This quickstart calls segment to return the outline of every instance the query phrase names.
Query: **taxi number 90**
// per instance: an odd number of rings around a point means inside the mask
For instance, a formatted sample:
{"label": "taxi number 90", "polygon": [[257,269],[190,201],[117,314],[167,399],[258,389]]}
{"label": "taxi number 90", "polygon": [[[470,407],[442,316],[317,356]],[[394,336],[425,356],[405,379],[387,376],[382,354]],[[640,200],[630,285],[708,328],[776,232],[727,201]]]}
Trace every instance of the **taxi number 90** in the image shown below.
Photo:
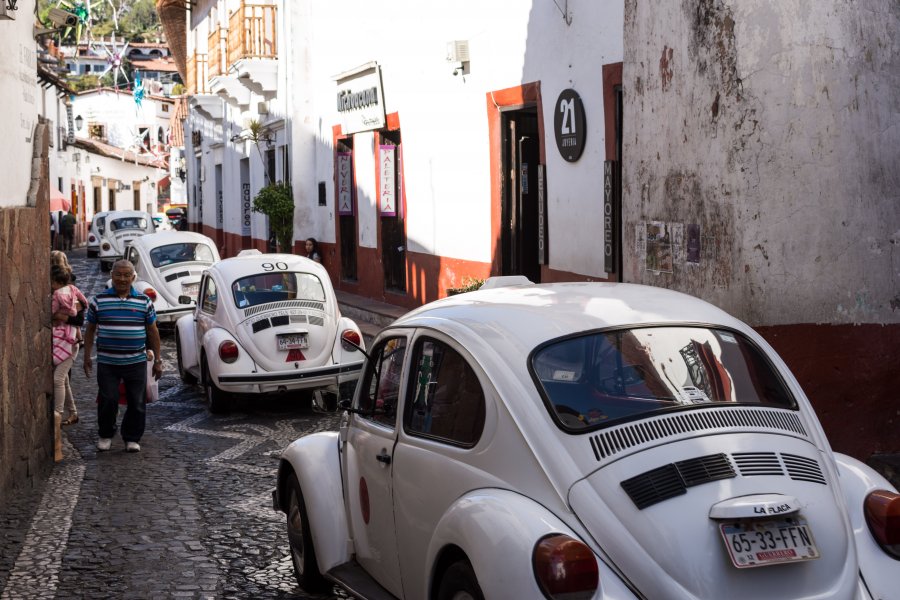
{"label": "taxi number 90", "polygon": [[288,270],[288,265],[283,262],[270,263],[266,263],[262,263],[261,266],[262,269],[268,272],[278,270]]}

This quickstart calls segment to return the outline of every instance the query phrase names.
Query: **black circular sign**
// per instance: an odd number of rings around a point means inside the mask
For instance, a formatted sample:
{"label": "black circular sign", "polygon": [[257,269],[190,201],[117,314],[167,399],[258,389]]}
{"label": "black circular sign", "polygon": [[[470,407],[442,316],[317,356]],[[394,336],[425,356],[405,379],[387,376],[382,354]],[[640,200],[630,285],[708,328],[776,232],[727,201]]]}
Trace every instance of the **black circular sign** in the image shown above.
{"label": "black circular sign", "polygon": [[554,123],[554,129],[557,146],[562,157],[569,162],[574,162],[579,159],[584,149],[585,141],[585,115],[583,105],[580,97],[574,89],[566,89],[560,94],[555,106]]}

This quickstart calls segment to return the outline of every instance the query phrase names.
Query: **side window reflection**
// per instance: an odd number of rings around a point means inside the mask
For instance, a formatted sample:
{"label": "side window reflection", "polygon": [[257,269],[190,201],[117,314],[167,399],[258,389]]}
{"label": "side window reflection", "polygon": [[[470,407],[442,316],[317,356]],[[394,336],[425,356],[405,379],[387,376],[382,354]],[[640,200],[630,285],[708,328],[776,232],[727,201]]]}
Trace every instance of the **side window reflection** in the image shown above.
{"label": "side window reflection", "polygon": [[215,283],[211,277],[207,277],[201,307],[202,305],[202,311],[211,314],[215,313],[217,305],[217,291]]}
{"label": "side window reflection", "polygon": [[424,339],[417,343],[413,365],[415,370],[412,382],[414,390],[405,419],[406,429],[410,434],[436,438],[458,445],[471,446],[476,444],[482,433],[485,421],[485,395],[475,372],[463,357],[453,349],[436,340]]}
{"label": "side window reflection", "polygon": [[396,419],[396,410],[399,399],[401,383],[401,372],[406,349],[406,339],[401,337],[387,339],[383,344],[379,345],[371,355],[372,359],[365,374],[357,408],[362,411],[361,416],[386,426],[394,427]]}

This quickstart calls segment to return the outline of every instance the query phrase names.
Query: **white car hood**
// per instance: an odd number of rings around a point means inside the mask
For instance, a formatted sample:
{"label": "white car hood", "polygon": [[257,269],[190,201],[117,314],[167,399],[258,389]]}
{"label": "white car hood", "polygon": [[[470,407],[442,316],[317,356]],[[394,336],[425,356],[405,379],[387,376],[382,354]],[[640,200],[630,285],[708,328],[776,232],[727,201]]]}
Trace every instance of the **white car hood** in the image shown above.
{"label": "white car hood", "polygon": [[[815,446],[790,435],[733,433],[697,437],[652,447],[610,462],[571,487],[569,497],[571,508],[601,548],[647,598],[852,598],[859,584],[856,553],[839,490],[832,481]],[[710,507],[728,499],[759,494],[778,494],[795,498],[801,508],[797,515],[807,520],[821,557],[810,561],[738,569],[731,562],[717,520],[710,519]],[[622,484],[630,480],[633,496],[638,488],[655,500],[673,490],[676,495],[639,508]],[[676,481],[690,483],[671,487],[674,468]],[[728,464],[733,473],[721,470]]]}
{"label": "white car hood", "polygon": [[[319,301],[295,300],[288,300],[241,309],[245,318],[236,328],[235,335],[241,345],[258,365],[268,372],[318,367],[330,364],[337,326],[336,319],[324,310],[325,304]],[[288,361],[289,351],[278,349],[278,334],[306,333],[308,340],[308,348],[300,349],[303,359]]]}
{"label": "white car hood", "polygon": [[[211,263],[193,262],[168,264],[157,269],[159,285],[158,291],[170,305],[179,305],[178,298],[181,294],[186,294],[190,289],[198,286],[203,271],[208,268]],[[193,295],[196,300],[196,290]]]}

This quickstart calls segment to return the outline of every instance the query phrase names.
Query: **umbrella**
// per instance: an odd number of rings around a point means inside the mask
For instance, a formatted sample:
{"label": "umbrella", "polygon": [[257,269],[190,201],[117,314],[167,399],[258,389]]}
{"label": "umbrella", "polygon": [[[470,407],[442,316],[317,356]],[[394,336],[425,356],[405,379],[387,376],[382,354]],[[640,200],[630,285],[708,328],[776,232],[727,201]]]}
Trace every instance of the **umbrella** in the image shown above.
{"label": "umbrella", "polygon": [[71,207],[71,200],[56,188],[51,188],[50,193],[50,212],[63,211],[68,211]]}

